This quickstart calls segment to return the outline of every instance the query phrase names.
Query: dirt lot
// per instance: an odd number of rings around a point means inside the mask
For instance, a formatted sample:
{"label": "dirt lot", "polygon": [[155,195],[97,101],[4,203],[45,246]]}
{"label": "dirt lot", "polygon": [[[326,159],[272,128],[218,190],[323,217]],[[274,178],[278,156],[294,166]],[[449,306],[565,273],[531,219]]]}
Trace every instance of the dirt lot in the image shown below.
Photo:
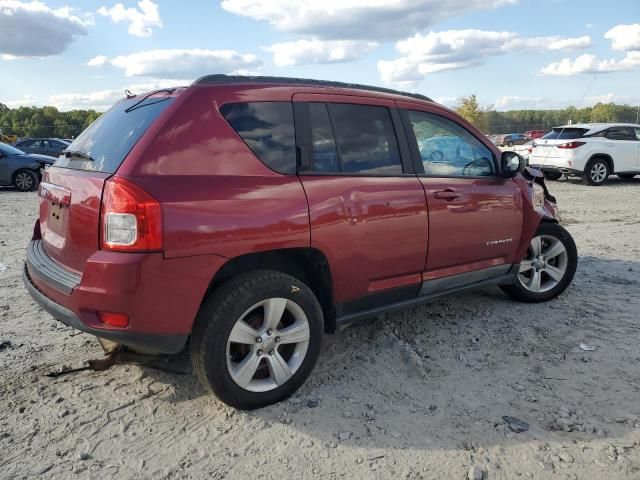
{"label": "dirt lot", "polygon": [[[0,478],[44,477],[49,478],[354,478],[465,479],[474,464],[487,478],[586,479],[640,478],[640,179],[623,183],[614,178],[605,187],[586,187],[576,180],[551,183],[551,190],[558,196],[565,224],[577,241],[580,257],[575,283],[562,297],[545,305],[516,304],[494,288],[444,299],[426,306],[404,311],[326,338],[319,364],[306,385],[289,401],[253,413],[234,411],[204,392],[195,379],[186,355],[157,360],[148,366],[118,365],[105,372],[82,372],[49,379],[45,374],[65,367],[79,367],[102,354],[94,338],[65,327],[40,310],[24,291],[20,275],[24,247],[30,236],[37,205],[37,196],[0,188],[0,343],[0,372]],[[508,415],[529,422],[528,432],[514,433],[501,418]],[[592,352],[579,349],[580,343],[596,348]]]}

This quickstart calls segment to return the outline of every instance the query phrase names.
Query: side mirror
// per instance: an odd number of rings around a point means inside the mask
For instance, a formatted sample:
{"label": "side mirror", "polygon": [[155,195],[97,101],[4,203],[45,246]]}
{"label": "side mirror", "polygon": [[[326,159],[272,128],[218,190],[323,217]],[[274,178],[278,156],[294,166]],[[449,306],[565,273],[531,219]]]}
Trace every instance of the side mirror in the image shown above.
{"label": "side mirror", "polygon": [[525,168],[525,161],[523,157],[516,153],[512,151],[504,151],[501,156],[501,172],[503,178],[512,178],[514,177]]}

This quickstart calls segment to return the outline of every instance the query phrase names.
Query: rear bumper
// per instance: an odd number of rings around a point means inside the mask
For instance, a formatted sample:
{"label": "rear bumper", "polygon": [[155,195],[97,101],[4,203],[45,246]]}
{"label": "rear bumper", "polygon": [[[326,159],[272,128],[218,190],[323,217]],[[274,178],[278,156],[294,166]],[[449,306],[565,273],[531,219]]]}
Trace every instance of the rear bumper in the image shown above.
{"label": "rear bumper", "polygon": [[[183,348],[191,332],[194,320],[213,276],[227,259],[212,255],[165,259],[162,253],[130,253],[98,251],[88,258],[81,273],[70,271],[49,256],[41,240],[32,240],[28,246],[23,277],[27,289],[34,299],[55,318],[76,329],[144,351],[158,353],[176,353]],[[98,312],[109,312],[127,314],[130,324],[125,328],[119,328],[103,323],[100,319]]]}
{"label": "rear bumper", "polygon": [[568,175],[575,175],[579,176],[583,174],[581,171],[571,168],[562,166],[550,165],[543,165],[532,163],[534,164],[529,164],[529,167],[535,169],[539,169],[544,172],[549,172],[560,173]]}
{"label": "rear bumper", "polygon": [[75,313],[50,299],[37,289],[32,281],[25,264],[22,274],[23,281],[32,298],[49,314],[66,325],[81,331],[122,344],[129,347],[152,353],[165,353],[170,354],[180,352],[184,347],[189,335],[160,335],[135,333],[124,330],[105,330],[89,327]]}

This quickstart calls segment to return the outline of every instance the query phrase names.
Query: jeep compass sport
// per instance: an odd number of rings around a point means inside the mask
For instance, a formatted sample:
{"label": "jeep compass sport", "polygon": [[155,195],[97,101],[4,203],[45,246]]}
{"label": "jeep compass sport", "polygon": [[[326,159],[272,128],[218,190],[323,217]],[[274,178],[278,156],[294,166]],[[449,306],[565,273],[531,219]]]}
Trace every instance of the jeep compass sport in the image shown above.
{"label": "jeep compass sport", "polygon": [[547,190],[542,173],[524,168],[522,159],[514,152],[501,152],[472,125],[427,97],[365,86],[297,79],[211,75],[188,87],[162,90],[123,99],[86,129],[46,171],[39,189],[40,213],[27,252],[23,276],[27,290],[45,310],[67,325],[142,352],[175,353],[188,346],[198,378],[227,404],[249,410],[285,399],[303,383],[317,361],[324,333],[382,312],[426,302],[442,295],[480,286],[497,285],[518,301],[537,302],[554,298],[568,287],[576,271],[577,253],[572,237],[559,225],[555,200]]}

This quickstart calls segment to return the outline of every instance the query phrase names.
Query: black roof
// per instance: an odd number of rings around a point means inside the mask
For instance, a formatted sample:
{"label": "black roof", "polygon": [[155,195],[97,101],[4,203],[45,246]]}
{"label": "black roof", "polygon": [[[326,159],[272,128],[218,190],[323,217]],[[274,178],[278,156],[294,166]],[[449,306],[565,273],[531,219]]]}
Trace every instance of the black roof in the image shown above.
{"label": "black roof", "polygon": [[287,77],[261,76],[241,76],[218,74],[212,74],[197,79],[193,84],[202,85],[220,85],[250,83],[305,86],[345,88],[384,93],[404,96],[426,101],[433,101],[432,99],[424,95],[406,92],[380,87],[349,83],[321,80]]}

